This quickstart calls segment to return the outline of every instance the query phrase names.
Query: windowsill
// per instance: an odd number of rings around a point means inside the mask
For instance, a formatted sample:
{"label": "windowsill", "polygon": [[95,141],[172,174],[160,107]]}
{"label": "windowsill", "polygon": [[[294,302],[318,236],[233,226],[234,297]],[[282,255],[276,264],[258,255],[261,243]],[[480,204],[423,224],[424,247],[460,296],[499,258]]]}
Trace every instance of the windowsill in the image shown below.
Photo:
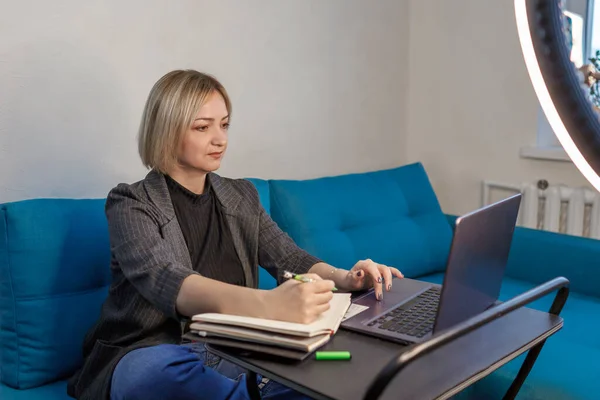
{"label": "windowsill", "polygon": [[571,160],[565,151],[562,147],[548,147],[529,146],[520,148],[520,157],[530,159],[545,160],[567,162],[571,162]]}

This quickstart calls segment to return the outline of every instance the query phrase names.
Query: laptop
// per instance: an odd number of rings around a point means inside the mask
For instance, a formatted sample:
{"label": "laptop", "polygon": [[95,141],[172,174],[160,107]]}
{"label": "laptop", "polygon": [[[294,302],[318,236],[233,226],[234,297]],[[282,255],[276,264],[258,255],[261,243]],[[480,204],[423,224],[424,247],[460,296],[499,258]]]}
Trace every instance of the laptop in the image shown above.
{"label": "laptop", "polygon": [[391,292],[384,291],[383,301],[377,301],[372,289],[352,299],[353,305],[369,307],[342,322],[341,328],[405,344],[420,343],[430,338],[433,334],[451,327],[484,311],[497,303],[507,262],[521,199],[520,193],[462,216],[457,219],[446,268],[443,284],[439,285],[406,278],[394,280]]}

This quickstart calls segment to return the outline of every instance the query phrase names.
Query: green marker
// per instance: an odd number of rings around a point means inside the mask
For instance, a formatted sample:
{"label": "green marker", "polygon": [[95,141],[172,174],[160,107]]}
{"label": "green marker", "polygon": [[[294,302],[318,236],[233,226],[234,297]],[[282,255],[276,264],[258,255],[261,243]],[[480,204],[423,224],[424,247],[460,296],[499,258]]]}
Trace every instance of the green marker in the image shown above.
{"label": "green marker", "polygon": [[349,360],[351,359],[351,355],[349,351],[317,351],[315,355],[315,359],[324,361],[325,360]]}

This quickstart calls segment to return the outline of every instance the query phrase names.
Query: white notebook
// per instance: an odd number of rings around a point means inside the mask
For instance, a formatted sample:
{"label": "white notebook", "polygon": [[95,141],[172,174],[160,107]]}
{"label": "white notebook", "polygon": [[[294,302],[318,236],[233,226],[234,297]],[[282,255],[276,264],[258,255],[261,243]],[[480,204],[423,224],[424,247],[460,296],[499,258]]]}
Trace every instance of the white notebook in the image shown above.
{"label": "white notebook", "polygon": [[330,334],[326,334],[309,337],[294,336],[239,327],[229,326],[222,326],[214,324],[194,323],[190,325],[191,331],[202,338],[217,338],[247,342],[292,349],[304,352],[311,352],[328,342],[330,338]]}
{"label": "white notebook", "polygon": [[[224,326],[232,326],[246,328],[254,330],[270,332],[302,337],[313,337],[323,335],[331,335],[336,333],[345,314],[351,304],[350,293],[335,293],[330,303],[331,307],[316,320],[309,324],[304,324],[257,318],[214,313],[197,314],[191,318],[193,322],[201,323],[202,332],[210,332],[210,326],[213,324],[220,325],[219,331],[223,332]],[[190,329],[198,331],[192,323]],[[235,335],[234,330],[229,333]],[[197,328],[201,328],[197,324]]]}

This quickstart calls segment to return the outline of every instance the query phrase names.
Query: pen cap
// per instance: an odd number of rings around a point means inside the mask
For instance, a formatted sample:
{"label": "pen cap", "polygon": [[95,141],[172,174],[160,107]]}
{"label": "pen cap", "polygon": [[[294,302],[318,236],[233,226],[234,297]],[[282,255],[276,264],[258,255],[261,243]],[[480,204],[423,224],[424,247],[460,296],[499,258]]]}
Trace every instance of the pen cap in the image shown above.
{"label": "pen cap", "polygon": [[316,360],[347,360],[351,359],[351,355],[350,352],[346,351],[323,351],[321,352],[316,352],[315,356]]}

